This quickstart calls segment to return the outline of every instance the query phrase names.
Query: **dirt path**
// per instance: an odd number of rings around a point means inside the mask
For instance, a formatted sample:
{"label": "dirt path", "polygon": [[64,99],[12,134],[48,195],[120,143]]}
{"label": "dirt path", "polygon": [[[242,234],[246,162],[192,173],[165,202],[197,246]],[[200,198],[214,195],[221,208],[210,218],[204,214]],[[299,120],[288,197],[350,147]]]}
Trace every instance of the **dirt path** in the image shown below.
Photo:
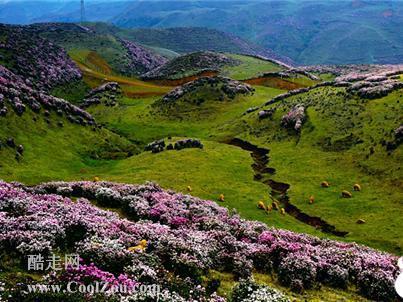
{"label": "dirt path", "polygon": [[259,181],[267,185],[271,190],[271,195],[279,195],[279,200],[282,204],[287,214],[302,222],[318,229],[325,233],[329,233],[341,237],[347,236],[348,232],[337,230],[335,226],[331,225],[319,217],[311,216],[303,212],[296,206],[292,204],[286,192],[291,188],[289,184],[278,182],[270,178],[275,173],[275,169],[267,166],[270,159],[268,155],[270,151],[264,148],[261,148],[246,141],[236,138],[226,143],[250,152],[254,162],[252,166],[255,173],[254,180]]}

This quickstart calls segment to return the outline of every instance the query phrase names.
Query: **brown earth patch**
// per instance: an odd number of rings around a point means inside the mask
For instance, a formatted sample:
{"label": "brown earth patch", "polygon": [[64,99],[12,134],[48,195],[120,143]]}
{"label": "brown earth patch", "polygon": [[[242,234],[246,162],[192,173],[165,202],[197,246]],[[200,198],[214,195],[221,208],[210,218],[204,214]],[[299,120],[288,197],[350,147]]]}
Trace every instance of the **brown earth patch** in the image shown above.
{"label": "brown earth patch", "polygon": [[270,87],[276,88],[284,90],[293,90],[306,87],[306,86],[299,83],[297,83],[284,79],[278,78],[280,77],[267,76],[263,76],[261,77],[260,77],[249,79],[242,81],[244,82],[251,85],[256,85]]}

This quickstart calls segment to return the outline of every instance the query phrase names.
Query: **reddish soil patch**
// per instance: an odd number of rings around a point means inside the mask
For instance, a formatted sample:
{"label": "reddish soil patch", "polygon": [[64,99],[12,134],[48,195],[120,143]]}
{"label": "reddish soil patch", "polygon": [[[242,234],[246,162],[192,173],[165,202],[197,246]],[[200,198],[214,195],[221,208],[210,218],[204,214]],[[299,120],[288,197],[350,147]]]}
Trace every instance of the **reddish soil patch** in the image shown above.
{"label": "reddish soil patch", "polygon": [[178,79],[163,79],[148,81],[150,82],[157,85],[166,86],[170,86],[174,87],[182,85],[195,80],[202,77],[212,77],[218,75],[218,72],[214,71],[203,71],[201,73],[186,77]]}
{"label": "reddish soil patch", "polygon": [[161,96],[166,94],[167,92],[160,91],[162,92],[154,91],[144,91],[132,92],[124,91],[123,89],[123,94],[128,97],[131,98],[138,98],[156,96]]}
{"label": "reddish soil patch", "polygon": [[276,77],[270,76],[264,76],[262,77],[254,78],[245,80],[242,82],[244,82],[251,85],[256,85],[270,87],[276,88],[284,90],[292,90],[301,88],[305,87],[304,85],[287,80]]}
{"label": "reddish soil patch", "polygon": [[108,63],[101,58],[96,52],[92,51],[91,51],[86,58],[86,62],[87,60],[91,65],[96,67],[99,69],[98,71],[103,73],[107,75],[112,73],[112,69],[108,64]]}

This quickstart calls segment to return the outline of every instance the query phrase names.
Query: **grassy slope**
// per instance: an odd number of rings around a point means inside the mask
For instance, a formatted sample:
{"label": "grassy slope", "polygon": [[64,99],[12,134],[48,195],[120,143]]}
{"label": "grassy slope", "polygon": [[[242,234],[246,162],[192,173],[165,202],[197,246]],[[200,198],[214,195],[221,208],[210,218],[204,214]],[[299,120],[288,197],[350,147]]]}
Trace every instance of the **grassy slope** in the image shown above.
{"label": "grassy slope", "polygon": [[[257,87],[254,97],[240,98],[233,102],[225,102],[207,101],[197,110],[184,113],[182,120],[178,119],[171,119],[164,115],[154,114],[150,105],[158,99],[157,97],[140,99],[134,99],[124,98],[121,102],[120,106],[111,108],[106,108],[102,106],[91,107],[87,110],[92,113],[97,120],[107,123],[108,127],[114,131],[127,137],[132,140],[136,140],[144,144],[161,137],[174,136],[195,136],[200,138],[225,137],[225,133],[221,130],[218,132],[213,130],[214,128],[223,129],[226,123],[232,123],[232,120],[239,118],[249,107],[260,105],[265,98],[269,98],[281,93],[282,91],[277,89],[262,87]],[[203,117],[200,116],[200,112],[204,112]]]}
{"label": "grassy slope", "polygon": [[66,30],[61,34],[57,32],[43,32],[42,36],[65,49],[69,52],[79,50],[86,51],[90,50],[102,55],[102,57],[110,68],[116,72],[122,71],[129,62],[127,57],[125,48],[121,44],[114,36],[107,34],[102,35],[83,32],[76,30],[68,31]]}
{"label": "grassy slope", "polygon": [[[15,158],[15,150],[8,147],[0,148],[0,178],[9,181],[17,180],[28,184],[32,184],[46,181],[68,179],[72,177],[80,179],[87,169],[91,168],[96,161],[95,158],[125,157],[127,151],[135,151],[132,145],[126,140],[104,129],[94,131],[89,127],[85,127],[74,124],[52,113],[49,118],[51,123],[47,124],[43,116],[28,111],[19,117],[12,112],[5,118],[0,118],[0,139],[3,143],[10,136],[14,138],[16,143],[24,146],[24,154],[19,163]],[[57,121],[63,121],[64,127],[57,126]],[[38,121],[32,120],[35,115]]]}
{"label": "grassy slope", "polygon": [[[383,138],[390,139],[392,130],[400,124],[399,106],[398,101],[402,92],[396,92],[382,99],[367,101],[352,99],[345,102],[343,98],[325,89],[306,94],[302,99],[294,97],[285,101],[285,107],[279,109],[272,120],[260,122],[253,115],[246,118],[248,125],[254,129],[252,133],[242,135],[247,139],[271,149],[271,166],[278,170],[275,179],[292,184],[289,193],[291,201],[308,214],[319,216],[339,228],[350,232],[347,239],[358,241],[374,247],[400,253],[403,245],[399,230],[400,221],[403,214],[401,173],[402,146],[389,154],[379,143]],[[284,130],[279,127],[281,117],[292,104],[313,100],[313,105],[308,110],[309,119],[303,128],[300,139]],[[336,150],[342,146],[346,146],[351,140],[341,143],[350,133],[362,139],[364,143],[355,145],[346,150]],[[354,194],[352,199],[341,199],[340,194],[342,190],[353,191],[352,187],[356,183],[361,183],[363,190]],[[331,138],[334,150],[322,150],[327,137]],[[333,185],[328,189],[321,189],[320,184],[325,179]],[[309,205],[308,200],[311,195],[315,195],[315,205]],[[360,225],[354,223],[360,218],[366,220],[366,224]],[[376,151],[366,159],[372,145]],[[327,104],[322,102],[326,94]],[[385,107],[390,108],[386,113]]]}
{"label": "grassy slope", "polygon": [[255,77],[265,72],[273,72],[285,69],[274,63],[256,58],[251,56],[240,55],[230,54],[225,54],[232,58],[241,62],[241,64],[236,66],[227,66],[222,69],[221,74],[237,80],[242,80]]}
{"label": "grassy slope", "polygon": [[66,84],[59,85],[51,89],[50,94],[53,96],[64,99],[72,103],[76,104],[80,103],[91,89],[91,88],[85,81],[81,80],[79,81],[66,83]]}
{"label": "grassy slope", "polygon": [[[253,181],[253,172],[250,166],[253,162],[249,154],[237,148],[212,141],[203,140],[204,149],[187,149],[179,151],[165,151],[159,154],[143,153],[128,159],[111,163],[93,170],[94,173],[102,179],[127,183],[142,183],[148,180],[155,181],[165,188],[169,188],[183,193],[217,201],[220,194],[224,194],[226,201],[219,204],[230,209],[236,208],[244,218],[263,221],[270,225],[294,229],[301,232],[306,232],[310,229],[301,223],[296,223],[291,217],[283,216],[279,212],[274,212],[269,215],[257,209],[258,200],[268,201],[267,188],[263,184]],[[192,192],[187,191],[188,186],[192,187]],[[172,137],[174,142],[181,137]]]}
{"label": "grassy slope", "polygon": [[[259,87],[255,96],[224,105],[226,109],[221,111],[215,107],[210,116],[200,120],[197,111],[189,112],[186,118],[181,121],[151,114],[149,106],[156,98],[132,100],[127,98],[121,101],[121,106],[107,109],[100,106],[91,108],[92,113],[105,122],[110,127],[133,139],[137,139],[143,143],[169,135],[184,135],[201,138],[205,146],[205,150],[191,149],[179,151],[165,151],[159,154],[143,153],[137,156],[101,168],[96,171],[101,178],[109,180],[134,183],[152,179],[164,187],[187,193],[187,186],[191,186],[193,195],[217,201],[218,194],[225,194],[225,201],[220,205],[237,208],[243,217],[262,221],[270,225],[325,237],[325,235],[299,222],[287,215],[283,216],[274,210],[271,214],[266,214],[256,208],[256,202],[261,199],[267,201],[267,187],[253,180],[253,174],[250,166],[252,160],[248,152],[216,142],[233,134],[231,128],[236,127],[237,131],[244,132],[248,128],[233,121],[238,119],[247,107],[258,105],[262,99],[281,92],[274,89]],[[342,225],[339,227],[351,226],[356,229],[347,228],[353,233],[346,240],[354,240],[387,250],[398,252],[395,247],[402,243],[397,236],[398,225],[394,225],[400,214],[396,212],[386,218],[381,216],[378,221],[370,221],[366,215],[368,225],[356,226],[354,221],[347,221],[351,213],[364,212],[368,210],[361,205],[367,203],[372,207],[376,196],[391,188],[376,190],[370,187],[375,179],[358,179],[364,188],[363,192],[357,193],[351,201],[338,198],[340,191],[335,187],[351,186],[360,174],[348,164],[341,167],[336,163],[329,166],[328,160],[338,154],[324,154],[320,152],[313,154],[311,145],[295,152],[295,143],[284,142],[276,145],[268,144],[260,139],[254,139],[260,145],[267,145],[271,148],[272,166],[277,167],[277,179],[293,182],[290,194],[293,201],[298,194],[305,198],[309,197],[306,187],[310,190],[309,194],[314,192],[318,201],[315,205],[316,213],[329,219],[329,216],[340,215],[340,221],[329,220]],[[341,290],[324,287],[307,291],[302,294],[296,294],[281,286],[274,276],[255,274],[255,279],[283,291],[295,301],[368,301],[355,293],[355,289]],[[330,190],[320,192],[319,184],[323,175],[312,170],[306,172],[306,166],[311,162],[316,162],[317,168],[322,170],[324,174],[333,176],[329,179],[334,185]],[[222,281],[219,293],[224,295],[230,291],[235,282],[231,275],[215,272],[209,278],[218,278]],[[341,202],[346,203],[358,202],[359,206],[354,209],[347,209],[347,215],[340,206]],[[296,159],[296,153],[300,153],[299,170],[293,170]],[[376,209],[379,213],[388,212],[387,205]],[[297,204],[302,207],[307,203],[306,199]],[[324,157],[324,162],[310,159]],[[308,205],[304,210],[311,211]],[[380,237],[385,237],[383,241],[379,241]],[[172,142],[179,138],[173,137]]]}
{"label": "grassy slope", "polygon": [[226,133],[220,130],[226,124],[239,117],[247,108],[260,104],[263,96],[272,96],[282,92],[276,89],[264,88],[258,88],[255,96],[248,98],[240,98],[233,102],[218,103],[213,106],[205,102],[204,118],[201,118],[197,111],[189,112],[186,120],[172,119],[154,113],[150,106],[156,98],[136,99],[122,99],[120,106],[111,108],[100,105],[88,108],[90,112],[100,121],[106,124],[109,129],[143,145],[160,138],[165,138],[169,136],[183,136],[200,138],[205,145],[205,150],[193,149],[188,149],[180,151],[166,151],[160,154],[142,153],[137,156],[118,162],[113,162],[93,171],[103,179],[132,183],[141,183],[148,180],[153,180],[165,187],[186,193],[188,184],[193,188],[192,194],[204,198],[216,200],[220,194],[226,195],[226,201],[221,205],[238,209],[245,218],[264,221],[271,225],[289,228],[302,232],[312,232],[320,236],[320,234],[287,216],[283,216],[276,212],[269,215],[256,209],[257,201],[262,200],[268,201],[267,187],[253,180],[253,172],[250,166],[253,162],[249,154],[235,147],[216,142],[226,137]]}
{"label": "grassy slope", "polygon": [[[153,140],[171,135],[197,137],[205,140],[216,141],[238,134],[261,146],[268,146],[271,150],[271,166],[278,170],[275,179],[292,184],[289,194],[293,202],[309,214],[322,217],[339,228],[351,232],[346,239],[361,242],[374,247],[399,253],[403,243],[398,234],[398,223],[403,211],[399,199],[401,188],[398,182],[396,189],[391,182],[401,178],[398,161],[401,156],[401,147],[389,157],[379,149],[368,161],[363,158],[368,152],[370,136],[377,142],[386,134],[375,133],[374,129],[394,129],[396,122],[396,110],[391,110],[389,121],[384,120],[382,109],[387,103],[396,107],[397,95],[391,95],[384,99],[361,104],[362,100],[350,101],[349,109],[345,108],[344,101],[336,96],[328,95],[334,104],[324,114],[317,112],[312,108],[308,109],[309,119],[302,133],[301,139],[297,146],[295,137],[278,127],[283,112],[278,109],[273,122],[258,122],[255,112],[243,119],[239,119],[245,109],[257,105],[278,91],[261,87],[256,94],[247,101],[240,101],[224,105],[207,105],[211,110],[202,109],[184,112],[182,120],[157,115],[148,107],[153,99],[133,100],[125,99],[119,107],[107,109],[100,107],[91,108],[90,111],[110,128],[132,140],[137,140],[143,145]],[[209,185],[210,168],[197,155],[197,151],[191,150],[187,161],[206,167],[204,171],[206,178],[194,178],[194,171],[189,169],[188,174],[182,170],[183,162],[171,164],[176,161],[181,161],[181,157],[165,154],[144,156],[140,162],[150,161],[148,165],[139,164],[142,168],[136,179],[158,178],[159,182],[178,190],[183,190],[188,182],[197,187],[201,183],[207,192],[199,192],[196,188],[195,193],[208,198],[215,198],[219,190]],[[322,150],[319,145],[328,134],[335,140],[341,139],[349,133],[341,133],[340,129],[349,129],[350,109],[357,112],[361,105],[364,109],[356,118],[363,118],[363,133],[355,133],[365,139],[365,144],[360,144],[350,150],[334,152]],[[351,190],[354,183],[360,183],[363,187],[363,191],[355,194],[351,200],[340,199],[341,190]],[[255,204],[261,195],[257,194],[253,200],[247,218],[259,219]],[[242,211],[246,206],[238,203],[244,196],[234,194],[234,206]],[[222,146],[225,160],[235,150],[231,147]],[[327,190],[319,188],[322,180],[329,180],[333,186]],[[315,195],[316,201],[313,206],[308,204],[309,195]],[[213,156],[207,160],[217,166],[218,157]],[[368,222],[363,225],[356,225],[356,220],[362,218]],[[292,229],[301,230],[300,224],[294,220]],[[174,179],[168,175],[181,175],[186,181]],[[333,112],[342,112],[346,110],[343,117],[336,117]],[[371,175],[363,171],[364,166],[375,174]],[[168,174],[163,174],[159,168],[168,168]],[[126,176],[112,177],[125,182]],[[304,226],[307,232],[316,233],[312,228]],[[320,94],[314,97],[321,102],[324,96]],[[275,221],[273,225],[286,226],[280,221]],[[134,165],[128,161],[120,167]],[[314,94],[306,94],[306,98],[313,98]],[[390,182],[377,179],[387,177]],[[371,116],[377,124],[369,122]],[[324,102],[317,109],[323,110]],[[151,163],[155,160],[159,163],[155,166]],[[250,169],[249,163],[244,166]],[[202,119],[199,112],[203,112]]]}

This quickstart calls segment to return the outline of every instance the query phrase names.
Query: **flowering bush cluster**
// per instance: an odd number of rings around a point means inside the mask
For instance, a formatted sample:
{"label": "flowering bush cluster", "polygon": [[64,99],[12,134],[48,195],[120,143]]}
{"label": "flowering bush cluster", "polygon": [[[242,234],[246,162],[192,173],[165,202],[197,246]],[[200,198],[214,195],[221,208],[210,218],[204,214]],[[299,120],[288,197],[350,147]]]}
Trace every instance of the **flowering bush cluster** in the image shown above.
{"label": "flowering bush cluster", "polygon": [[379,98],[387,95],[391,92],[398,89],[403,88],[403,83],[399,79],[399,77],[395,78],[395,76],[403,73],[403,65],[392,65],[390,66],[379,66],[373,70],[360,72],[354,71],[348,73],[340,76],[335,79],[335,83],[341,83],[343,82],[348,83],[348,91],[356,94],[364,98]]}
{"label": "flowering bush cluster", "polygon": [[[190,94],[195,92],[201,89],[201,88],[206,89],[205,87],[216,88],[216,95],[218,91],[219,95],[216,100],[223,101],[227,99],[233,100],[236,96],[241,95],[250,95],[254,93],[255,89],[248,84],[244,83],[224,77],[218,76],[214,77],[202,77],[195,80],[187,83],[174,89],[163,97],[163,98],[154,103],[154,105],[171,105],[178,101],[179,99],[188,97]],[[199,100],[200,104],[204,102],[203,100]]]}
{"label": "flowering bush cluster", "polygon": [[401,81],[394,79],[389,79],[386,77],[379,77],[368,77],[361,81],[354,83],[349,86],[348,91],[358,94],[360,97],[372,99],[375,98],[379,98],[387,95],[391,92],[398,89],[403,88],[403,84]]}
{"label": "flowering bush cluster", "polygon": [[47,90],[57,85],[81,79],[81,73],[63,49],[40,37],[38,33],[28,27],[18,26],[0,25],[0,35],[6,38],[0,42],[0,48],[12,56],[6,60],[10,62],[8,68],[18,75],[26,79],[28,85],[37,88]]}
{"label": "flowering bush cluster", "polygon": [[126,286],[127,288],[131,288],[136,285],[136,282],[130,278],[125,274],[120,274],[117,278],[111,273],[102,270],[98,268],[93,264],[87,265],[81,265],[77,268],[69,267],[59,275],[55,279],[55,276],[50,276],[53,282],[60,281],[73,281],[78,283],[76,284],[90,284],[96,281],[104,283],[108,283],[109,288],[113,286]]}
{"label": "flowering bush cluster", "polygon": [[291,127],[298,131],[301,129],[302,124],[305,119],[305,107],[302,105],[298,104],[290,110],[287,114],[282,117],[282,121],[281,122],[284,127]]}
{"label": "flowering bush cluster", "polygon": [[29,85],[30,81],[28,80],[24,80],[0,64],[0,117],[7,115],[11,107],[18,115],[22,115],[26,110],[27,106],[34,112],[39,113],[42,109],[45,115],[49,115],[49,110],[52,110],[56,111],[58,115],[65,115],[69,121],[83,125],[93,125],[96,123],[90,114],[76,106],[62,99],[51,96],[41,91],[36,90]]}
{"label": "flowering bush cluster", "polygon": [[[131,280],[161,284],[171,292],[183,297],[184,301],[191,299],[202,301],[224,301],[219,297],[215,300],[208,300],[205,288],[201,286],[201,277],[209,270],[229,271],[241,278],[249,278],[253,270],[276,273],[284,284],[299,290],[321,283],[342,287],[351,282],[357,285],[362,293],[374,299],[385,301],[395,299],[393,281],[398,274],[397,257],[352,243],[343,243],[272,228],[258,222],[247,221],[213,202],[164,190],[152,183],[138,186],[103,182],[52,182],[32,188],[0,182],[0,249],[22,256],[28,252],[56,251],[69,246],[82,257],[85,263],[95,263],[97,269],[110,272],[116,276],[123,274]],[[115,213],[98,209],[86,199],[101,201],[111,206],[122,208],[131,220],[122,219]],[[272,292],[260,288],[254,295],[260,301]],[[135,301],[152,301],[138,296]],[[69,197],[79,197],[74,203]]]}
{"label": "flowering bush cluster", "polygon": [[121,44],[127,51],[127,57],[129,62],[130,62],[127,68],[127,74],[134,71],[138,74],[142,74],[148,72],[157,68],[165,64],[168,60],[160,55],[156,54],[149,50],[128,40],[120,40]]}
{"label": "flowering bush cluster", "polygon": [[107,106],[112,106],[116,105],[117,100],[122,94],[120,85],[116,82],[108,82],[90,91],[86,97],[81,105],[82,109],[90,106],[99,104],[103,103]]}
{"label": "flowering bush cluster", "polygon": [[[293,96],[305,93],[320,87],[346,87],[348,92],[355,94],[361,97],[370,99],[383,97],[396,90],[403,88],[403,82],[400,81],[400,74],[403,74],[403,65],[355,65],[331,66],[316,66],[300,67],[295,70],[306,72],[331,73],[337,76],[334,81],[330,81],[320,82],[314,85],[307,87],[291,90],[285,93],[276,96],[264,103],[264,106],[270,105],[276,103]],[[247,110],[244,114],[250,113]],[[258,109],[250,111],[252,112]]]}
{"label": "flowering bush cluster", "polygon": [[268,301],[275,302],[289,302],[290,300],[283,295],[283,294],[276,290],[270,288],[266,286],[256,284],[256,283],[251,280],[242,280],[234,289],[232,295],[232,302],[264,302]]}
{"label": "flowering bush cluster", "polygon": [[[169,61],[169,62],[142,75],[142,78],[147,80],[164,79],[176,79],[205,72],[216,72],[225,66],[235,66],[240,64],[239,61],[225,55],[225,54],[208,51],[200,51],[182,55]],[[187,71],[187,73],[183,72]]]}

